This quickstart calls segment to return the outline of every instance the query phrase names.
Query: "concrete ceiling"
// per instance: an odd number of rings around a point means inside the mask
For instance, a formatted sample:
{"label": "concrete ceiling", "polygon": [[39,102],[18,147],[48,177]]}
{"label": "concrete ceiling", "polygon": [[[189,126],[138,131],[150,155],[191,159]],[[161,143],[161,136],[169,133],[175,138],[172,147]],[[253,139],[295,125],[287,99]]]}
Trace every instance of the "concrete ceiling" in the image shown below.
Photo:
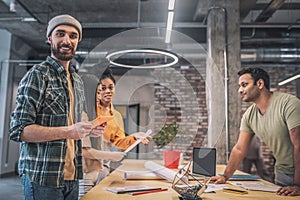
{"label": "concrete ceiling", "polygon": [[[83,40],[78,47],[80,51],[89,51],[106,39],[118,33],[131,29],[149,27],[158,27],[165,28],[167,19],[168,4],[168,0],[88,0],[84,1],[80,0],[15,0],[15,10],[12,9],[10,0],[0,1],[0,27],[7,30],[19,38],[33,48],[37,53],[36,58],[43,57],[49,54],[49,46],[45,43],[46,39],[46,26],[49,19],[56,15],[64,13],[69,13],[78,19],[83,24]],[[242,51],[256,51],[262,48],[265,56],[269,50],[273,50],[279,54],[283,54],[280,49],[287,48],[297,55],[296,62],[299,62],[298,49],[300,45],[300,0],[241,0],[240,5],[241,47]],[[206,28],[204,22],[208,12],[209,8],[208,4],[209,0],[176,0],[175,9],[174,29],[187,35],[202,44],[206,44]]]}

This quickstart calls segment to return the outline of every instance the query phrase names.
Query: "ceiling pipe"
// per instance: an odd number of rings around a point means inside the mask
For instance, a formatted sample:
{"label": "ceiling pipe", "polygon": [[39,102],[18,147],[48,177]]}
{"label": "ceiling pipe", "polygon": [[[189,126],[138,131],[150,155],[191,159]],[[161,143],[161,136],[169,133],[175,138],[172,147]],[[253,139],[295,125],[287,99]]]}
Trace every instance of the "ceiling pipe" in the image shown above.
{"label": "ceiling pipe", "polygon": [[[272,63],[288,65],[293,65],[294,67],[294,64],[300,63],[300,48],[257,48],[259,49],[253,48],[243,48],[245,49],[241,49],[241,59],[242,63]],[[96,59],[103,58],[109,53],[105,51],[101,52],[81,52],[79,51],[75,54],[83,57],[87,57],[92,59]],[[185,52],[186,53],[181,53],[180,56],[185,58],[187,57],[191,58],[206,59],[206,54],[201,55],[193,53],[189,53]],[[133,59],[132,56],[126,56],[126,59]],[[143,58],[144,60],[144,55],[140,54],[142,60]],[[134,59],[138,58],[138,55],[135,55]]]}
{"label": "ceiling pipe", "polygon": [[249,62],[254,63],[252,62],[265,63],[278,63],[276,64],[283,63],[289,64],[296,63],[300,63],[300,49],[298,48],[260,48],[256,49],[252,48],[254,49],[241,49],[241,61],[245,63]]}

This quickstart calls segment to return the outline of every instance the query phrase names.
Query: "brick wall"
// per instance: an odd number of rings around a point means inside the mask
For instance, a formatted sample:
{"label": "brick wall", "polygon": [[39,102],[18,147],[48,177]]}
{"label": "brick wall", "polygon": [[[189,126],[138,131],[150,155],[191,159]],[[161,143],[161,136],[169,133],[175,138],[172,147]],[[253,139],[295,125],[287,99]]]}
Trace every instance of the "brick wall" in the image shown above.
{"label": "brick wall", "polygon": [[155,111],[155,129],[158,130],[165,123],[170,123],[175,120],[184,131],[184,135],[179,136],[170,144],[161,149],[154,149],[154,151],[160,152],[166,149],[174,148],[184,153],[185,159],[190,159],[192,154],[192,147],[204,145],[207,132],[208,123],[205,92],[205,79],[202,77],[204,70],[200,70],[193,67],[186,66],[181,68],[168,68],[156,69],[154,73],[154,77],[159,77],[154,85],[155,97],[155,105],[160,105]]}

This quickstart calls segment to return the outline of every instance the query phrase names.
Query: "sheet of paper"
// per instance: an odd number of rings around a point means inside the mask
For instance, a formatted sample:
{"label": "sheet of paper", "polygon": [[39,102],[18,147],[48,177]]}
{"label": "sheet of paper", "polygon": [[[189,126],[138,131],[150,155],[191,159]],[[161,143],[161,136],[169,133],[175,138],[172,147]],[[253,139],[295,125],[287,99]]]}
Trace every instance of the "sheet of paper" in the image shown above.
{"label": "sheet of paper", "polygon": [[135,141],[137,142],[134,143],[125,150],[124,152],[127,153],[133,149],[135,147],[143,140],[152,133],[152,130],[150,129],[148,130],[147,131],[144,135],[142,135],[144,136],[139,139]]}
{"label": "sheet of paper", "polygon": [[230,181],[229,183],[233,185],[241,187],[248,190],[262,191],[269,192],[276,192],[280,187],[281,186],[273,185],[267,185],[263,183],[258,181],[250,182],[251,181],[244,182],[240,182]]}
{"label": "sheet of paper", "polygon": [[208,184],[206,189],[205,189],[204,193],[208,193],[213,192],[219,190],[227,189],[229,187],[225,185],[227,184]]}

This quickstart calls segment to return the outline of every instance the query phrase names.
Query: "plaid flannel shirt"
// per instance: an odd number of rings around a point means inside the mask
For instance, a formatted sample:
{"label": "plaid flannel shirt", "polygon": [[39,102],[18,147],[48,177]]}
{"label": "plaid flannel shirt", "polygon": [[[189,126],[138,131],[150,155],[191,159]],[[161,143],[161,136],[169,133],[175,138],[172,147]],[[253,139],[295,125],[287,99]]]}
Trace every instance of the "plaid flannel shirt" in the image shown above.
{"label": "plaid flannel shirt", "polygon": [[[64,126],[68,125],[69,107],[70,103],[67,79],[66,71],[62,66],[51,57],[47,57],[46,61],[32,67],[20,82],[16,99],[16,107],[11,116],[10,129],[10,139],[20,143],[20,155],[18,169],[20,175],[25,174],[34,182],[42,186],[55,187],[60,187],[62,186],[65,157],[67,146],[66,139],[46,142],[34,143],[21,141],[21,134],[24,128],[29,125],[34,124],[51,127]],[[74,93],[74,123],[81,121],[81,117],[85,104],[85,98],[82,80],[77,73],[71,71],[71,78],[73,83]],[[75,180],[82,179],[82,157],[81,140],[75,140],[75,165],[76,169]]]}

